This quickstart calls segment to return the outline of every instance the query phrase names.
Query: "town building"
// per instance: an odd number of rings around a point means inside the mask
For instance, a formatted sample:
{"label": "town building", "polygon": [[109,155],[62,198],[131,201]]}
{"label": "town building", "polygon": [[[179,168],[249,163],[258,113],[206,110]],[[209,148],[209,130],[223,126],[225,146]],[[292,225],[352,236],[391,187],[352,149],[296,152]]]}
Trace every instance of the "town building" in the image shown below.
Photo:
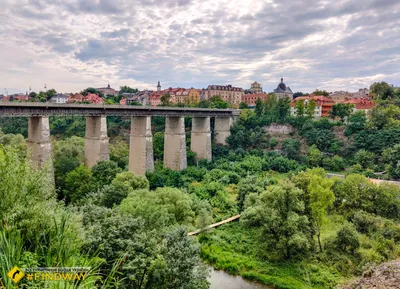
{"label": "town building", "polygon": [[298,97],[291,101],[290,105],[291,107],[291,115],[296,115],[295,104],[296,102],[303,99],[306,106],[312,99],[316,102],[315,114],[313,115],[316,117],[328,117],[333,105],[335,105],[335,101],[330,98],[331,97],[310,95],[308,96],[304,96]]}
{"label": "town building", "polygon": [[336,91],[334,92],[329,94],[329,95],[335,103],[340,103],[345,101],[352,97],[352,94],[346,91]]}
{"label": "town building", "polygon": [[6,101],[12,101],[10,102],[15,101],[24,102],[29,100],[29,98],[28,94],[18,93],[10,95],[9,96],[4,98],[3,100]]}
{"label": "town building", "polygon": [[365,98],[369,99],[371,98],[370,94],[370,90],[367,88],[361,88],[363,89],[359,89],[358,91],[351,94],[351,97],[356,98]]}
{"label": "town building", "polygon": [[75,94],[70,95],[67,102],[70,103],[79,103],[83,102],[84,98],[84,96],[83,95],[79,93],[75,93]]}
{"label": "town building", "polygon": [[161,96],[167,94],[171,95],[169,101],[174,104],[179,103],[187,104],[198,102],[200,101],[200,97],[201,91],[197,89],[192,88],[188,89],[182,88],[171,88],[170,86],[170,88],[163,90],[152,92],[149,97],[149,101],[150,105],[155,106],[156,106],[160,105],[161,101]]}
{"label": "town building", "polygon": [[144,91],[140,91],[136,93],[124,93],[122,94],[125,100],[126,104],[137,103],[139,103],[144,106],[149,104],[149,100],[150,94],[154,91],[145,90]]}
{"label": "town building", "polygon": [[239,105],[242,100],[242,96],[244,93],[242,88],[238,87],[234,87],[231,85],[209,85],[205,91],[204,93],[204,97],[206,100],[209,99],[214,96],[219,96],[225,101],[235,105]]}
{"label": "town building", "polygon": [[83,98],[83,102],[87,102],[93,104],[103,104],[104,102],[104,101],[100,96],[96,94],[89,93]]}
{"label": "town building", "polygon": [[69,96],[65,94],[57,94],[52,97],[51,96],[50,102],[54,103],[63,104],[67,103],[69,98]]}
{"label": "town building", "polygon": [[255,82],[251,84],[250,90],[251,94],[258,94],[263,92],[261,84],[256,81]]}
{"label": "town building", "polygon": [[259,99],[262,101],[264,101],[268,96],[268,94],[264,93],[256,93],[254,94],[244,94],[242,97],[242,102],[246,102],[249,107],[254,107],[256,103],[257,99]]}
{"label": "town building", "polygon": [[182,103],[186,104],[197,103],[200,101],[200,90],[192,88],[188,89],[181,89],[175,92],[175,103]]}
{"label": "town building", "polygon": [[110,85],[109,83],[107,87],[100,88],[96,88],[96,89],[104,94],[104,96],[108,95],[112,95],[113,96],[118,95],[118,91],[110,87]]}
{"label": "town building", "polygon": [[277,99],[289,98],[291,101],[293,98],[293,93],[291,89],[283,82],[283,78],[281,78],[281,82],[279,83],[277,88],[275,90],[274,88],[274,93]]}
{"label": "town building", "polygon": [[345,101],[342,103],[349,104],[353,104],[354,106],[354,111],[360,110],[364,110],[366,113],[375,106],[376,106],[376,103],[366,98],[352,98],[350,99]]}

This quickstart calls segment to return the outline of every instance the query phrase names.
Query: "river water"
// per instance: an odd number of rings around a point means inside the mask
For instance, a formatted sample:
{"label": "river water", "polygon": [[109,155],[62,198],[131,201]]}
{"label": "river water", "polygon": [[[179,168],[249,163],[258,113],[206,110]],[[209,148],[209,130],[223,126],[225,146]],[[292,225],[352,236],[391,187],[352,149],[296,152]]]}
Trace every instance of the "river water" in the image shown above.
{"label": "river water", "polygon": [[221,270],[215,270],[211,267],[211,276],[209,280],[211,284],[210,289],[273,289],[273,287],[250,281],[246,280],[239,276],[234,276],[227,273]]}

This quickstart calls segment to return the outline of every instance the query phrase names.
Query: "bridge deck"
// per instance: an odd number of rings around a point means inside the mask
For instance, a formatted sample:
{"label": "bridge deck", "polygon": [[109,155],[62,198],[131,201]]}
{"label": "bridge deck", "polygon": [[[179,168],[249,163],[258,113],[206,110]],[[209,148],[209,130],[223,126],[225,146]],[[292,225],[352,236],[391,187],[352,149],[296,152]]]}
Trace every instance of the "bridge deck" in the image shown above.
{"label": "bridge deck", "polygon": [[0,117],[19,117],[23,116],[27,117],[32,116],[68,116],[72,115],[81,116],[123,116],[127,117],[132,116],[185,116],[208,117],[226,117],[239,115],[240,110],[228,109],[193,108],[169,107],[134,106],[128,105],[79,104],[69,104],[39,103],[7,102],[1,103],[0,101]]}

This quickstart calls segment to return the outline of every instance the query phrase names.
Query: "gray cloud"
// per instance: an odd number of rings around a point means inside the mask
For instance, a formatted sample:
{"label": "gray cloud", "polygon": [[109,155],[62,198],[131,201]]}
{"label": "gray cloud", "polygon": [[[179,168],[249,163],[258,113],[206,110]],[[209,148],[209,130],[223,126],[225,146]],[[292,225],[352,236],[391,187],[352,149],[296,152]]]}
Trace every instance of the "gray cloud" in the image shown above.
{"label": "gray cloud", "polygon": [[19,48],[21,44],[37,53],[37,64],[48,60],[53,65],[59,65],[80,79],[83,74],[93,81],[105,77],[117,80],[152,84],[159,80],[167,86],[205,87],[209,84],[228,83],[239,86],[248,87],[253,79],[263,83],[266,90],[272,90],[283,75],[293,90],[311,90],[316,88],[356,90],[360,84],[366,86],[381,76],[390,82],[399,85],[400,47],[400,2],[396,0],[366,0],[308,1],[276,0],[273,4],[258,0],[227,1],[211,0],[132,0],[73,0],[69,1],[53,0],[31,0],[22,8],[12,0],[6,0],[4,24],[0,26],[0,35],[10,36],[7,41]]}

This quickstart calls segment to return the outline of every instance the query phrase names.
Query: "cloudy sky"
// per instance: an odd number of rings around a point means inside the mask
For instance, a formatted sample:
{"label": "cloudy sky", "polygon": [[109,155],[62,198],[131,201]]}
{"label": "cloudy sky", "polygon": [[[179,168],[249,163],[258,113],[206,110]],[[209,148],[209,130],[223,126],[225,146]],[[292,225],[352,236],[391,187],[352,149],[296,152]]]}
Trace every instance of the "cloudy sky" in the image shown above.
{"label": "cloudy sky", "polygon": [[384,80],[395,85],[400,86],[400,0],[392,0],[219,0],[37,0],[27,1],[0,0],[0,95],[6,87],[9,93],[27,91],[30,85],[35,92],[46,86],[61,92],[79,91],[89,86],[101,87],[110,82],[111,86],[117,88],[122,85],[140,88],[154,89],[159,79],[163,87],[206,87],[210,84],[230,84],[247,88],[255,80],[261,83],[266,91],[274,90],[282,76],[293,91],[309,92],[317,88],[330,91],[342,89],[352,91],[368,86],[374,82]]}

